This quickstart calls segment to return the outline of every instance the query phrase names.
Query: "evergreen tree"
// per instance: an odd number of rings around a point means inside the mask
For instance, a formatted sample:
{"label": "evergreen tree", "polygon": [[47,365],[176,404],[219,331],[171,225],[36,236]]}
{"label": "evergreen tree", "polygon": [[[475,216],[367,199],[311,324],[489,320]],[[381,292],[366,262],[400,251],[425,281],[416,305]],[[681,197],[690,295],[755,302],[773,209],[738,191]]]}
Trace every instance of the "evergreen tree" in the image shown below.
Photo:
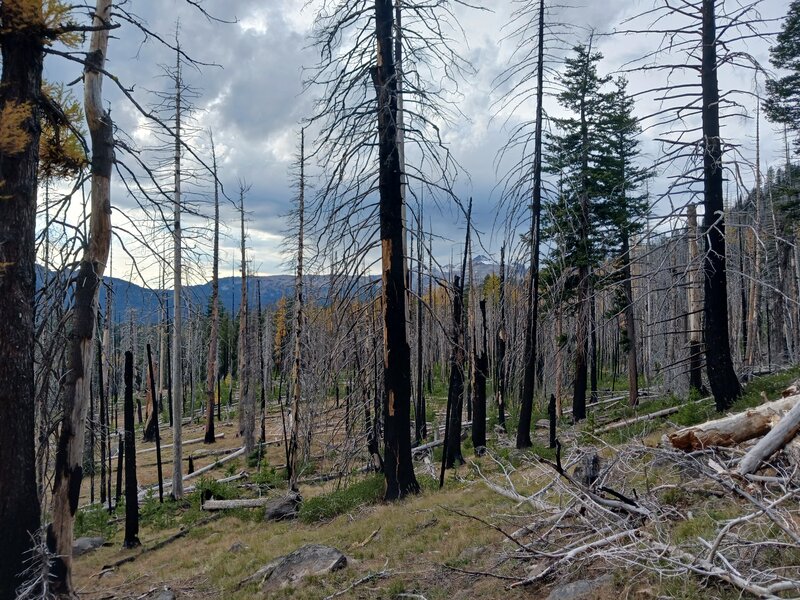
{"label": "evergreen tree", "polygon": [[798,135],[795,143],[800,147],[800,0],[792,0],[782,30],[777,37],[777,44],[770,49],[770,62],[775,68],[788,70],[789,74],[774,80],[768,80],[766,84],[767,96],[764,106],[765,111],[769,119],[777,123],[782,123]]}
{"label": "evergreen tree", "polygon": [[559,229],[565,264],[575,270],[576,306],[576,334],[575,375],[573,397],[573,415],[576,421],[585,417],[589,348],[592,286],[591,273],[599,258],[596,226],[604,210],[604,184],[602,173],[607,165],[608,146],[605,142],[605,112],[607,108],[607,97],[602,90],[611,78],[598,75],[597,66],[603,55],[591,50],[591,40],[589,46],[579,45],[574,48],[574,55],[566,60],[566,69],[558,78],[563,91],[557,96],[561,106],[571,112],[572,116],[553,120],[558,131],[548,137],[548,170],[559,175],[562,182],[560,194],[552,211],[554,218],[552,225]]}
{"label": "evergreen tree", "polygon": [[652,169],[640,167],[637,163],[641,153],[638,136],[642,132],[634,113],[634,100],[627,93],[627,80],[621,77],[615,80],[615,89],[607,95],[608,109],[605,130],[607,153],[604,158],[608,167],[602,174],[606,189],[605,218],[610,230],[603,239],[609,253],[618,262],[615,280],[619,284],[615,310],[623,313],[625,322],[621,343],[628,356],[629,403],[635,406],[638,402],[638,371],[631,268],[630,238],[642,230],[648,209],[647,195],[640,193],[641,186],[652,176]]}

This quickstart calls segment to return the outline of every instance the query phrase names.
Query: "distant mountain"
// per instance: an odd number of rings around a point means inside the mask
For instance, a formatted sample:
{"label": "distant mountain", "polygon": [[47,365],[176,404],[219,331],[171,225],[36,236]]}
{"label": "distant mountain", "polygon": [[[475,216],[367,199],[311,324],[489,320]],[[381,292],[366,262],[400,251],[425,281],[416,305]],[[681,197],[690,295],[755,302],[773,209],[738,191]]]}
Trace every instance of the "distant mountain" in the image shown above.
{"label": "distant mountain", "polygon": [[[106,296],[106,286],[111,286],[113,297],[112,313],[117,321],[125,321],[131,318],[132,312],[137,322],[154,323],[159,322],[162,302],[165,302],[171,314],[173,307],[173,297],[172,290],[149,289],[123,279],[112,277],[104,277],[104,286],[100,294],[100,308],[105,312]],[[294,275],[269,275],[250,278],[248,289],[250,302],[256,303],[257,280],[260,283],[262,308],[273,306],[283,297],[290,299],[294,294]],[[219,279],[219,292],[220,304],[229,314],[237,314],[241,301],[241,277],[225,277]],[[211,281],[201,284],[183,287],[184,297],[193,310],[206,311],[211,297],[212,287]],[[477,282],[483,282],[486,276],[499,272],[499,264],[486,256],[478,255],[473,260],[473,272]],[[326,275],[310,275],[305,280],[312,297],[325,300],[331,279]],[[450,280],[462,270],[460,264],[443,266],[436,276]],[[368,286],[369,280],[376,281],[378,276],[368,277],[357,286],[365,297],[380,288]],[[44,268],[37,265],[37,282],[40,287],[44,279]],[[524,269],[516,265],[517,274],[524,273]]]}

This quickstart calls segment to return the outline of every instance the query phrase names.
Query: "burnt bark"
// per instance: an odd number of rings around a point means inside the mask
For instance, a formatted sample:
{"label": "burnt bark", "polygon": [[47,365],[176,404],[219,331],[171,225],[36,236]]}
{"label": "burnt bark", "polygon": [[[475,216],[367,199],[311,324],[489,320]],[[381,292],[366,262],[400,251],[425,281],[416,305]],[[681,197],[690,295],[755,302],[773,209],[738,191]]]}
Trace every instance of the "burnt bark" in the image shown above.
{"label": "burnt bark", "polygon": [[384,349],[383,356],[384,398],[383,402],[384,428],[384,470],[386,481],[385,500],[394,500],[419,491],[412,463],[410,431],[411,381],[411,360],[406,328],[406,281],[404,269],[404,236],[402,182],[397,125],[398,93],[393,42],[394,9],[392,0],[375,0],[375,17],[377,53],[373,76],[377,99],[379,174],[379,212],[382,253],[382,282]]}
{"label": "burnt bark", "polygon": [[0,22],[4,23],[0,47],[2,51],[2,79],[0,83],[0,113],[4,116],[14,109],[28,111],[18,126],[24,142],[16,147],[7,140],[0,140],[0,237],[0,377],[3,384],[0,390],[0,490],[0,521],[2,529],[4,559],[0,561],[0,599],[13,598],[33,542],[32,536],[39,530],[40,516],[36,480],[35,438],[34,353],[35,235],[40,127],[39,101],[42,80],[43,46],[39,28],[25,19],[22,0],[0,2]]}
{"label": "burnt bark", "polygon": [[475,367],[473,393],[473,411],[472,438],[473,446],[477,454],[482,454],[486,444],[486,381],[489,364],[487,351],[486,300],[481,298],[479,305],[481,317],[482,339],[482,345],[480,353],[475,349],[474,363]]}
{"label": "burnt bark", "polygon": [[539,292],[539,260],[541,200],[543,97],[544,49],[544,23],[545,13],[544,0],[539,1],[537,65],[537,81],[533,176],[533,201],[531,206],[530,255],[530,268],[527,298],[528,304],[524,352],[524,372],[520,400],[520,415],[516,441],[517,448],[526,448],[532,445],[530,434],[534,395],[537,352],[537,335]]}
{"label": "burnt bark", "polygon": [[136,471],[135,433],[133,398],[133,355],[129,350],[125,355],[124,383],[125,387],[124,398],[124,434],[125,456],[125,535],[123,543],[123,548],[133,548],[141,545],[138,536],[139,527],[138,516],[138,493]]}
{"label": "burnt bark", "polygon": [[727,282],[725,236],[725,223],[723,199],[723,153],[720,135],[719,106],[719,92],[717,70],[715,0],[703,0],[703,15],[702,33],[703,43],[701,80],[703,100],[702,114],[704,149],[703,157],[704,187],[704,215],[703,224],[705,243],[705,254],[703,263],[705,300],[704,299],[706,366],[710,385],[718,412],[728,409],[741,394],[741,387],[733,366],[728,328]]}

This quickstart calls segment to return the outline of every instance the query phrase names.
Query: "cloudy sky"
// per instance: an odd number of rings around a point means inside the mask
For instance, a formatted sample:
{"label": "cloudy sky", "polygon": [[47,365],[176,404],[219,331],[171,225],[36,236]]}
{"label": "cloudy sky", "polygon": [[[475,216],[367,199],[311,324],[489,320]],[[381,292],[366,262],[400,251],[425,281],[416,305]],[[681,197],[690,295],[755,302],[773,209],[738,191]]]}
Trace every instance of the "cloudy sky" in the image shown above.
{"label": "cloudy sky", "polygon": [[[240,179],[253,185],[247,196],[249,249],[253,270],[265,275],[286,271],[280,245],[288,229],[286,217],[292,196],[290,169],[296,152],[300,122],[312,114],[315,88],[304,90],[303,82],[319,56],[309,35],[321,4],[333,5],[343,0],[206,0],[202,5],[208,12],[230,23],[211,21],[183,0],[141,0],[125,4],[151,31],[172,41],[178,20],[182,47],[191,58],[211,65],[185,71],[186,83],[197,89],[198,129],[213,130],[225,192],[234,199]],[[474,197],[476,222],[485,250],[498,253],[503,234],[497,156],[517,119],[529,117],[535,107],[526,105],[515,114],[497,114],[498,92],[492,82],[510,65],[515,44],[507,39],[509,19],[516,4],[508,0],[475,0],[487,10],[455,9],[465,37],[455,36],[458,54],[470,60],[476,72],[460,85],[458,107],[467,120],[446,126],[442,134],[464,170],[454,190],[460,198]],[[166,91],[170,85],[161,66],[175,63],[174,52],[132,25],[124,22],[109,44],[108,67],[144,106],[156,101],[149,90]],[[626,18],[653,7],[654,0],[586,0],[583,5],[556,11],[551,18],[574,26],[566,43],[586,42],[591,29],[601,34],[632,27],[623,23]],[[596,37],[594,43],[605,57],[600,70],[610,74],[655,48],[659,36],[628,34]],[[104,86],[115,123],[142,149],[155,142],[142,116],[108,81]],[[463,220],[457,211],[444,207],[426,212],[441,239],[436,248],[440,261],[448,261],[451,245],[458,253],[463,235]],[[742,145],[744,155],[754,157],[753,121],[736,117],[727,123],[727,137]],[[767,165],[782,163],[783,138],[766,123],[762,128],[762,164]],[[229,205],[223,208],[224,262],[230,266],[238,245],[238,229],[234,210]],[[755,90],[753,72],[728,67],[720,75],[721,89]],[[54,56],[46,61],[46,76],[53,81],[72,81],[79,75],[78,67]],[[114,191],[115,222],[140,215],[123,185],[116,181]],[[631,92],[666,83],[665,73],[629,73]],[[768,68],[768,42],[748,39],[742,47]],[[782,17],[787,8],[787,0],[765,0],[759,9],[765,18]],[[130,261],[116,247],[114,275],[131,277]],[[651,161],[658,158],[657,129],[646,132],[644,146]],[[209,234],[199,229],[190,244],[202,255]],[[636,107],[641,116],[655,111],[657,104],[644,95]],[[208,157],[207,136],[203,133],[194,140],[200,155]],[[193,278],[204,279],[207,261],[194,271]],[[559,114],[554,98],[546,102],[547,113]],[[756,101],[744,95],[740,99],[750,113]],[[152,266],[145,260],[141,262],[147,276],[152,276]],[[777,23],[765,24],[764,31],[777,31]],[[752,172],[744,169],[741,177],[752,182]],[[663,190],[666,173],[653,186]],[[665,212],[670,201],[665,199],[657,210]],[[129,242],[137,257],[145,254]],[[651,21],[639,21],[634,27],[643,28]],[[730,9],[739,5],[735,0],[726,1]],[[189,220],[189,224],[204,225],[203,220]]]}

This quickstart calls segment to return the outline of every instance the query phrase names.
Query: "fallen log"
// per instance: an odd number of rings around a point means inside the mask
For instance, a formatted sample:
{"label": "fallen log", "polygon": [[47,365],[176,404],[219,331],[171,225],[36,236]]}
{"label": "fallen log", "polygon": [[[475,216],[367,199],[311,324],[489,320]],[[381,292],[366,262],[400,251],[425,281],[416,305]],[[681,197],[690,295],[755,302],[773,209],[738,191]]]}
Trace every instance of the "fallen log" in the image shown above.
{"label": "fallen log", "polygon": [[732,446],[767,434],[783,415],[797,405],[800,399],[800,395],[796,395],[763,404],[755,408],[719,419],[679,430],[667,436],[673,447],[686,451],[698,450],[713,446]]}
{"label": "fallen log", "polygon": [[[193,439],[182,442],[182,446],[185,446],[200,443],[204,441],[204,438],[200,437],[200,438]],[[142,450],[137,451],[137,455],[146,453],[155,452],[157,448],[153,447]],[[219,434],[215,435],[215,439],[223,439],[225,436],[224,432]],[[161,445],[162,450],[173,447],[173,444]]]}
{"label": "fallen log", "polygon": [[[741,475],[753,474],[763,462],[794,439],[800,429],[800,402],[797,402],[763,438],[741,459],[738,470]],[[795,394],[794,399],[800,398]]]}
{"label": "fallen log", "polygon": [[679,412],[680,406],[671,407],[636,417],[613,422],[599,428],[594,433],[599,434],[605,433],[634,424],[670,415]]}
{"label": "fallen log", "polygon": [[242,499],[222,500],[208,500],[202,504],[202,509],[208,511],[233,509],[242,508],[259,508],[264,506],[271,502],[269,498],[263,497],[265,498]]}
{"label": "fallen log", "polygon": [[[242,447],[223,458],[204,467],[182,477],[182,481],[186,481],[197,477],[211,470],[216,468],[233,459],[243,455],[245,452],[246,448]],[[145,497],[150,490],[158,486],[151,486],[139,492],[138,498],[140,502]],[[172,481],[165,481],[163,485],[165,491],[172,488]]]}

